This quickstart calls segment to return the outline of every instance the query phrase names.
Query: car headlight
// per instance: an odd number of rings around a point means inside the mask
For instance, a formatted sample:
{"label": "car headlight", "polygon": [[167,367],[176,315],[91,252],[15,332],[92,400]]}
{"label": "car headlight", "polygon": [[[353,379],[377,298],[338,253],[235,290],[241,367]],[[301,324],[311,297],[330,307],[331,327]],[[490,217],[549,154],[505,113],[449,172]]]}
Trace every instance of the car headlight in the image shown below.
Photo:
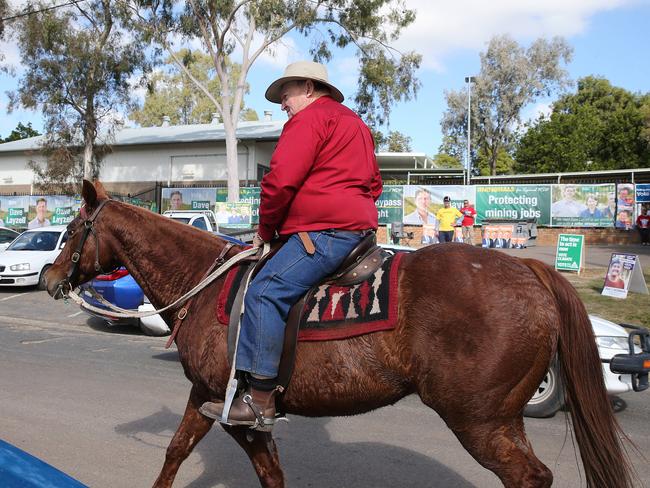
{"label": "car headlight", "polygon": [[627,337],[613,336],[596,336],[596,342],[599,347],[629,351],[629,343]]}
{"label": "car headlight", "polygon": [[21,263],[19,264],[11,265],[10,268],[11,271],[25,271],[30,270],[30,264],[28,263]]}

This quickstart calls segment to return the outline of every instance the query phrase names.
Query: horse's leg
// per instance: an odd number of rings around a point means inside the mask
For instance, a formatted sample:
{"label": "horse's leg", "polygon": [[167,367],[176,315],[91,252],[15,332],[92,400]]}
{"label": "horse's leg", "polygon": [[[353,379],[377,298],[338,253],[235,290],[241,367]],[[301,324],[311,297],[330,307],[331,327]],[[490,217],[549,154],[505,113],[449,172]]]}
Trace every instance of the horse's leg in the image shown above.
{"label": "horse's leg", "polygon": [[234,427],[222,425],[225,431],[231,435],[247,453],[257,474],[263,488],[284,488],[284,476],[280,464],[276,446],[271,433],[255,431],[245,427]]}
{"label": "horse's leg", "polygon": [[495,419],[487,421],[468,420],[467,424],[457,428],[451,428],[466,449],[480,464],[494,472],[501,480],[506,488],[546,488],[551,486],[553,479],[552,473],[535,455],[524,430],[523,417],[519,416],[507,419]]}
{"label": "horse's leg", "polygon": [[214,420],[208,418],[199,413],[198,409],[206,399],[198,395],[196,387],[193,386],[188,401],[185,412],[180,424],[171,441],[167,449],[165,460],[162,470],[153,486],[156,488],[166,488],[171,487],[175,477],[181,464],[189,455],[198,442],[201,440],[210,429],[214,422]]}

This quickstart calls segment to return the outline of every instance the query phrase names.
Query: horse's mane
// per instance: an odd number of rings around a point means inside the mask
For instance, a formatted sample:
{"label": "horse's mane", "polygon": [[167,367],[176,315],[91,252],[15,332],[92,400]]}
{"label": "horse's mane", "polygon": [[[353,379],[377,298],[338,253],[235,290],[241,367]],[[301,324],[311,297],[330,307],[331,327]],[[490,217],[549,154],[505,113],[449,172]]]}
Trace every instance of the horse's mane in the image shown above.
{"label": "horse's mane", "polygon": [[120,251],[121,264],[125,266],[157,308],[180,295],[180,291],[187,291],[191,285],[196,284],[212,265],[228,241],[212,233],[175,221],[170,218],[127,203],[111,200],[98,220],[109,219],[106,223],[112,229],[114,244]]}

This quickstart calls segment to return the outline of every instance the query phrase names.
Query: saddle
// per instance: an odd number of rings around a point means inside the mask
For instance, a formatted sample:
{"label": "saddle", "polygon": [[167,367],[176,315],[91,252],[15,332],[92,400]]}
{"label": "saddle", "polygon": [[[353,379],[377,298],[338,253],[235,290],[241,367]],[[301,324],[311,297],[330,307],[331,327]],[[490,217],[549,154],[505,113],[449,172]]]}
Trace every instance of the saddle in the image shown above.
{"label": "saddle", "polygon": [[[351,286],[362,282],[372,276],[383,263],[382,250],[376,243],[376,235],[374,231],[369,231],[334,273],[312,287],[290,310],[286,324],[282,356],[280,361],[278,377],[278,384],[284,388],[286,388],[292,375],[301,314],[306,302],[320,286],[325,285]],[[230,364],[233,364],[238,325],[245,293],[245,286],[240,286],[234,300],[230,314],[230,321],[228,329],[228,353]],[[252,278],[282,245],[282,243],[274,243],[273,249],[257,262],[250,265],[243,276],[242,283],[246,283],[249,277]]]}

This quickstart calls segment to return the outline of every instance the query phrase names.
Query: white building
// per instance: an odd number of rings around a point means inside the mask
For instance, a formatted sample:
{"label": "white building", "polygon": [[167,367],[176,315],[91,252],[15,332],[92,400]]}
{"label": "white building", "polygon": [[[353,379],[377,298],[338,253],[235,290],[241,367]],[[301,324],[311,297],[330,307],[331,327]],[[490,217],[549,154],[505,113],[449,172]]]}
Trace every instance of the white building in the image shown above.
{"label": "white building", "polygon": [[[225,135],[223,124],[206,124],[170,126],[165,123],[160,127],[136,128],[125,128],[117,132],[112,143],[112,152],[105,157],[100,172],[100,179],[108,190],[120,193],[134,193],[151,188],[153,183],[160,182],[169,186],[194,184],[204,186],[214,185],[225,186],[227,178]],[[263,120],[251,122],[240,122],[237,129],[239,172],[242,185],[255,184],[269,167],[270,158],[281,133],[284,121]],[[43,163],[44,159],[40,152],[40,147],[43,137],[39,136],[27,139],[0,144],[0,193],[34,193],[34,174],[27,164],[31,160]],[[429,172],[434,168],[433,162],[423,153],[377,153],[379,166],[385,174]]]}

